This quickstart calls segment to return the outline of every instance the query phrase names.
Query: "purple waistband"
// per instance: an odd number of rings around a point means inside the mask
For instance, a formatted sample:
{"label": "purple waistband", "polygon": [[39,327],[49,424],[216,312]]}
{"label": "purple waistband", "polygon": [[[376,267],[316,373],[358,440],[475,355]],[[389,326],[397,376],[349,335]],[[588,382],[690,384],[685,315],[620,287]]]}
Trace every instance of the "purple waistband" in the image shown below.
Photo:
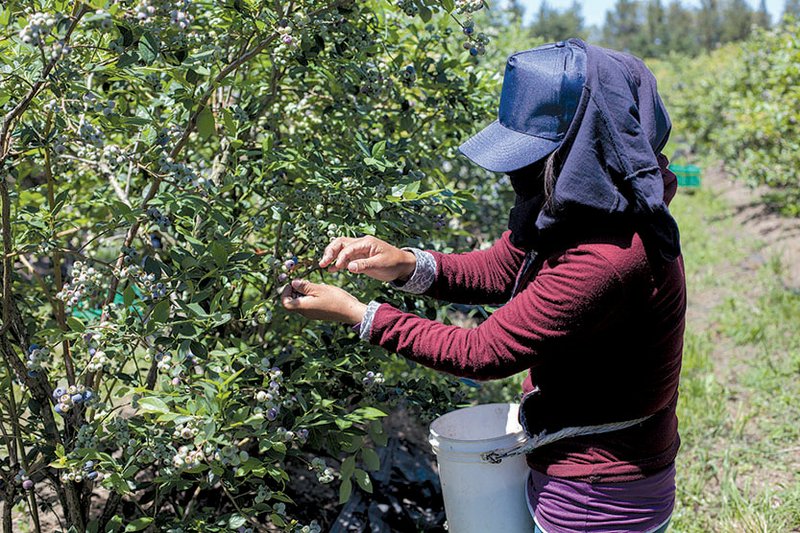
{"label": "purple waistband", "polygon": [[587,483],[549,476],[531,469],[527,487],[529,507],[534,510],[534,517],[539,526],[548,533],[573,532],[635,532],[642,533],[654,531],[671,516],[675,501],[675,463],[645,479],[619,483]]}

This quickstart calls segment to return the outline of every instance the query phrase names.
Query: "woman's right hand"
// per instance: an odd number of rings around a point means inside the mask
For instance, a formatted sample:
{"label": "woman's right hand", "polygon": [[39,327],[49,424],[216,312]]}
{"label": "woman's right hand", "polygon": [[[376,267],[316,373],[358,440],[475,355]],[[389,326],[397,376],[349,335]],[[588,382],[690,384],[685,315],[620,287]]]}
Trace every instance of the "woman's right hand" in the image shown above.
{"label": "woman's right hand", "polygon": [[416,267],[416,256],[411,252],[400,249],[372,236],[366,236],[358,238],[339,237],[335,239],[327,246],[319,263],[320,267],[324,268],[329,267],[328,272],[335,272],[345,268],[351,273],[364,274],[375,279],[386,282],[393,281],[404,282],[412,275]]}

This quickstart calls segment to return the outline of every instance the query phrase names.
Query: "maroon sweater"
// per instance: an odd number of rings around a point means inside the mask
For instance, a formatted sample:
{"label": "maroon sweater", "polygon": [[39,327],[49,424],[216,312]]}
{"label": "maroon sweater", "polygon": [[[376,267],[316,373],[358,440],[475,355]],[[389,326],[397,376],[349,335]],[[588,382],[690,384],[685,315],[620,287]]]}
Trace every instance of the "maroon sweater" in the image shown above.
{"label": "maroon sweater", "polygon": [[[475,379],[503,378],[529,368],[523,387],[525,393],[539,387],[538,409],[542,416],[563,426],[590,425],[629,420],[656,413],[646,421],[631,428],[605,434],[564,439],[542,447],[527,456],[530,467],[549,475],[591,482],[614,482],[639,479],[674,462],[679,445],[675,410],[682,353],[686,296],[682,258],[661,267],[651,262],[637,233],[579,242],[548,255],[533,278],[522,282],[514,297],[476,328],[468,329],[443,324],[400,311],[389,304],[381,304],[374,316],[369,341],[433,369]],[[437,278],[425,294],[448,301],[471,304],[501,304],[508,301],[526,252],[511,245],[508,230],[490,249],[450,255],[432,251],[437,263]]]}

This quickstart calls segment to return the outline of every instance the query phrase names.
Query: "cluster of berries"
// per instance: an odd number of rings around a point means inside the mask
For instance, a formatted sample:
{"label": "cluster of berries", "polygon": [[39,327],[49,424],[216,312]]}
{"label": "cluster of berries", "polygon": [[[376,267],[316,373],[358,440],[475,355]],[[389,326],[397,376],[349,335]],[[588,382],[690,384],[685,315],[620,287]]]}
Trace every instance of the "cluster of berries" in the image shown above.
{"label": "cluster of berries", "polygon": [[92,146],[99,148],[103,147],[104,143],[104,135],[101,130],[85,120],[81,120],[78,129],[78,133],[81,139],[86,143]]}
{"label": "cluster of berries", "polygon": [[308,468],[316,473],[318,481],[322,484],[327,484],[333,482],[336,477],[336,473],[334,469],[327,466],[325,460],[316,456],[311,462]]}
{"label": "cluster of berries", "polygon": [[203,451],[199,449],[192,450],[187,446],[182,446],[178,448],[177,452],[172,459],[172,465],[177,469],[190,469],[199,466],[205,458]]}
{"label": "cluster of berries", "polygon": [[395,5],[401,9],[406,15],[411,16],[417,15],[419,12],[419,8],[417,4],[414,0],[397,0]]}
{"label": "cluster of berries", "polygon": [[179,439],[190,440],[195,438],[199,432],[198,425],[194,421],[190,421],[182,424],[177,424],[175,429],[173,432],[173,439]]}
{"label": "cluster of berries", "polygon": [[469,38],[463,44],[463,49],[468,50],[471,56],[485,55],[486,51],[485,46],[489,43],[489,39],[483,32],[475,34],[474,26],[474,22],[472,19],[468,19],[463,26],[463,32]]}
{"label": "cluster of berries", "polygon": [[97,9],[94,14],[86,18],[86,21],[90,23],[94,26],[99,28],[103,30],[107,30],[111,29],[113,25],[113,21],[110,13],[102,9]]}
{"label": "cluster of berries", "polygon": [[146,211],[147,216],[154,222],[163,230],[169,227],[171,223],[168,217],[162,214],[158,208],[150,206]]}
{"label": "cluster of berries", "polygon": [[383,375],[379,372],[367,371],[362,381],[363,386],[368,389],[373,387],[373,386],[382,384],[385,381]]}
{"label": "cluster of berries", "polygon": [[166,464],[171,461],[174,455],[171,448],[159,440],[153,443],[148,443],[148,445],[140,448],[137,459],[140,465]]}
{"label": "cluster of berries", "polygon": [[37,12],[29,17],[27,25],[20,31],[19,36],[20,40],[24,43],[39,46],[43,45],[45,39],[50,33],[57,23],[57,18],[53,14]]}
{"label": "cluster of berries", "polygon": [[362,67],[363,77],[364,81],[359,90],[360,93],[371,97],[375,97],[381,94],[387,82],[383,75],[374,64],[368,63]]}
{"label": "cluster of berries", "polygon": [[99,440],[95,434],[94,428],[89,424],[83,423],[78,429],[75,441],[75,448],[78,449],[85,448],[83,449],[94,448],[99,444]]}
{"label": "cluster of berries", "polygon": [[[170,173],[174,179],[182,185],[187,186],[210,188],[213,184],[190,167],[183,163],[176,162],[166,154],[159,155],[158,165],[160,173]],[[162,143],[167,144],[170,137],[165,133],[157,138],[156,143]]]}
{"label": "cluster of berries", "polygon": [[62,387],[58,387],[53,391],[52,396],[57,402],[54,409],[57,413],[63,416],[68,412],[81,406],[90,403],[94,396],[92,391],[80,384],[78,385],[72,385],[66,388]]}
{"label": "cluster of berries", "polygon": [[29,477],[25,469],[20,469],[18,473],[16,474],[14,479],[16,483],[21,484],[24,490],[32,490],[34,487],[34,482]]}
{"label": "cluster of berries", "polygon": [[62,482],[74,482],[79,483],[85,480],[96,482],[103,480],[103,474],[95,469],[96,465],[94,461],[89,460],[85,462],[81,469],[67,472],[67,471],[62,472],[61,477]]}
{"label": "cluster of berries", "polygon": [[278,25],[277,31],[280,36],[280,42],[287,47],[296,47],[297,43],[294,38],[292,34],[293,29],[293,25],[286,19],[282,19]]}
{"label": "cluster of berries", "polygon": [[26,362],[26,366],[28,370],[28,376],[34,378],[39,374],[37,373],[43,370],[50,358],[50,350],[46,347],[41,347],[37,344],[31,344],[28,349],[28,354]]}
{"label": "cluster of berries", "polygon": [[93,92],[89,92],[84,95],[82,99],[84,103],[85,110],[89,112],[93,112],[97,113],[102,112],[104,116],[108,117],[112,115],[117,104],[112,100],[101,101]]}
{"label": "cluster of berries", "polygon": [[237,467],[248,460],[250,456],[245,450],[240,450],[236,447],[231,445],[227,445],[222,448],[216,448],[210,451],[207,455],[214,460],[222,464]]}
{"label": "cluster of berries", "polygon": [[63,40],[58,40],[51,45],[47,51],[47,55],[53,60],[56,60],[60,58],[68,55],[72,52],[72,48]]}
{"label": "cluster of berries", "polygon": [[478,11],[484,7],[484,0],[455,0],[455,11],[457,14],[472,13]]}
{"label": "cluster of berries", "polygon": [[403,85],[409,88],[413,86],[417,79],[416,70],[413,65],[408,65],[400,71],[400,74]]}
{"label": "cluster of berries", "polygon": [[318,522],[314,520],[307,525],[295,529],[295,533],[321,533],[322,529]]}
{"label": "cluster of berries", "polygon": [[143,300],[159,299],[164,298],[167,294],[167,285],[160,281],[156,281],[156,276],[152,273],[148,273],[136,264],[130,264],[121,269],[119,275],[120,280],[130,279],[135,281],[140,288]]}
{"label": "cluster of berries", "polygon": [[191,2],[188,0],[178,0],[171,4],[169,2],[156,0],[153,2],[147,0],[143,0],[133,9],[133,14],[136,19],[145,24],[154,22],[155,17],[169,15],[170,23],[177,29],[182,32],[188,29],[194,20],[193,16],[190,12]]}
{"label": "cluster of berries", "polygon": [[56,295],[57,298],[65,302],[66,312],[70,313],[75,306],[86,296],[93,296],[99,291],[102,280],[102,275],[93,267],[89,267],[80,261],[76,261],[73,265],[72,272],[72,277],[69,283],[60,291]]}
{"label": "cluster of berries", "polygon": [[296,256],[292,256],[284,261],[280,268],[280,272],[277,278],[279,283],[284,283],[289,279],[289,274],[295,269],[297,265],[299,260]]}
{"label": "cluster of berries", "polygon": [[102,158],[110,167],[115,168],[127,162],[127,159],[123,151],[118,145],[109,144],[104,146],[103,151]]}
{"label": "cluster of berries", "polygon": [[90,372],[98,372],[100,371],[111,362],[103,350],[99,349],[95,346],[90,346],[88,350],[90,358],[89,362],[87,364],[86,369]]}

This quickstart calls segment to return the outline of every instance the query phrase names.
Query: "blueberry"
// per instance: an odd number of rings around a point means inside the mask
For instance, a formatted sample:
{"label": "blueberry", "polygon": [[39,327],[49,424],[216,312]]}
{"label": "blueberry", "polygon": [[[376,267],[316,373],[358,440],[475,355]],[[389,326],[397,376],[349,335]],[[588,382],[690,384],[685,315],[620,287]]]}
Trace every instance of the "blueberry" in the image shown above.
{"label": "blueberry", "polygon": [[89,460],[84,464],[83,469],[87,471],[91,471],[94,467],[95,465],[94,461]]}
{"label": "blueberry", "polygon": [[78,403],[82,403],[83,401],[83,395],[81,394],[75,394],[71,396],[72,401],[77,404]]}
{"label": "blueberry", "polygon": [[89,355],[91,356],[95,355],[96,351],[96,348],[90,348],[88,351]]}
{"label": "blueberry", "polygon": [[467,35],[472,35],[474,32],[474,28],[470,26],[466,26],[468,27],[464,27],[463,32]]}
{"label": "blueberry", "polygon": [[28,353],[30,353],[37,349],[38,349],[41,347],[37,344],[31,344],[28,349]]}
{"label": "blueberry", "polygon": [[89,401],[93,396],[93,394],[91,390],[85,390],[83,394],[83,400],[85,401]]}
{"label": "blueberry", "polygon": [[59,404],[56,404],[54,408],[55,412],[61,415],[63,415],[63,411],[61,407],[61,406],[60,402]]}
{"label": "blueberry", "polygon": [[59,398],[64,395],[66,394],[66,390],[62,387],[57,387],[53,392],[52,394],[54,398]]}
{"label": "blueberry", "polygon": [[267,413],[267,416],[268,420],[273,421],[277,418],[278,414],[278,410],[275,408],[270,408]]}
{"label": "blueberry", "polygon": [[27,376],[31,378],[35,378],[39,375],[38,374],[36,371],[30,370],[27,372]]}
{"label": "blueberry", "polygon": [[92,471],[88,473],[86,477],[90,480],[95,480],[98,476],[98,472],[94,471]]}
{"label": "blueberry", "polygon": [[22,485],[23,489],[28,490],[32,490],[34,486],[34,482],[32,480],[28,479],[24,481],[23,481]]}
{"label": "blueberry", "polygon": [[478,54],[478,52],[477,48],[473,47],[471,47],[469,51],[470,55],[475,56],[479,55]]}

